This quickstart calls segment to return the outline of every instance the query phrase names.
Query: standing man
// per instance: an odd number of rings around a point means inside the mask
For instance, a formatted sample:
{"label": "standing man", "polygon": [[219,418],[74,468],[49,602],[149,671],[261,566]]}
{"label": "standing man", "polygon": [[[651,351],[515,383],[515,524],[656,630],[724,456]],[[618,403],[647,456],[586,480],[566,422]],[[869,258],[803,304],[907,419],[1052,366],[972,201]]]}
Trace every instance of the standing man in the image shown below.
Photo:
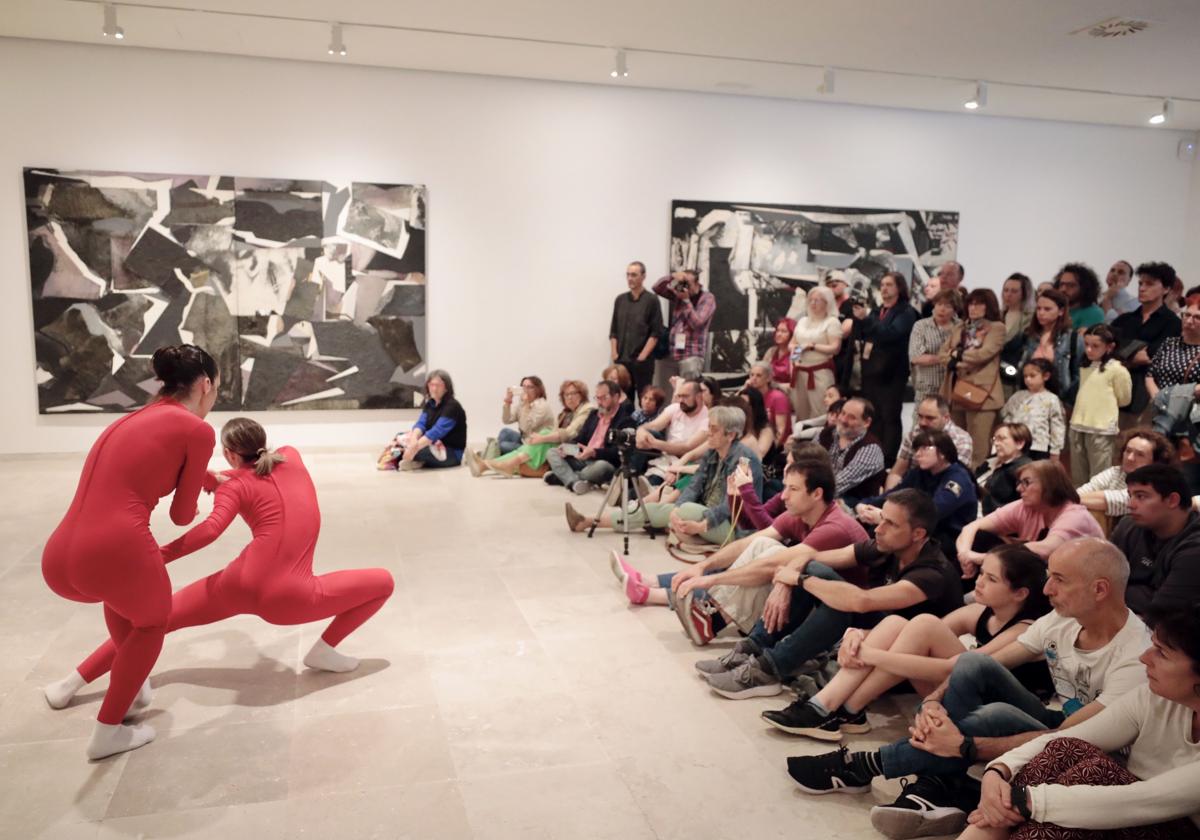
{"label": "standing man", "polygon": [[837,316],[841,319],[842,333],[842,341],[840,351],[835,357],[835,380],[842,393],[847,393],[853,368],[854,347],[852,302],[848,293],[848,286],[844,271],[834,270],[829,273],[825,280],[825,284],[833,293],[837,307]]}
{"label": "standing man", "polygon": [[1096,325],[1104,322],[1104,311],[1098,304],[1100,292],[1098,276],[1090,267],[1081,263],[1067,263],[1060,269],[1054,280],[1054,288],[1061,292],[1068,300],[1073,329],[1078,330]]}
{"label": "standing man", "polygon": [[1133,265],[1126,260],[1119,260],[1110,267],[1106,277],[1106,290],[1101,300],[1100,304],[1105,313],[1105,320],[1110,323],[1118,316],[1135,310],[1138,305],[1137,295],[1129,288],[1133,275]]}
{"label": "standing man", "polygon": [[1132,398],[1129,405],[1119,411],[1119,424],[1122,431],[1138,425],[1148,425],[1149,418],[1141,418],[1150,401],[1146,380],[1152,359],[1163,342],[1168,338],[1182,335],[1181,319],[1165,306],[1166,295],[1176,282],[1176,273],[1171,265],[1160,262],[1140,264],[1136,270],[1140,306],[1135,310],[1116,318],[1111,324],[1118,340],[1117,356],[1129,370],[1132,380]]}
{"label": "standing man", "polygon": [[646,274],[644,263],[635,260],[626,267],[626,279],[629,291],[615,298],[610,329],[610,358],[613,363],[624,365],[630,373],[632,380],[632,393],[628,395],[636,403],[637,397],[646,386],[652,384],[654,376],[654,352],[663,324],[661,308],[658,298],[645,290],[644,285]]}
{"label": "standing man", "polygon": [[[910,334],[918,314],[909,303],[908,287],[903,275],[888,271],[880,280],[881,305],[869,313],[864,304],[855,302],[853,310],[858,335],[862,342],[861,358],[862,392],[869,395],[876,408],[877,419],[876,423],[886,464],[890,466],[895,461],[902,437],[902,406],[910,368],[908,350]],[[942,288],[946,289],[946,279],[942,276]]]}
{"label": "standing man", "polygon": [[668,398],[672,397],[671,376],[678,376],[684,379],[696,379],[702,374],[707,356],[710,326],[716,309],[716,302],[712,293],[704,290],[700,285],[697,270],[688,269],[663,276],[652,289],[657,295],[669,301],[669,351],[667,357],[658,362],[658,384],[668,393]]}
{"label": "standing man", "polygon": [[[942,264],[936,273],[937,285],[937,291],[958,289],[965,298],[966,291],[962,286],[965,270],[959,262],[949,261]],[[921,318],[931,317],[933,313],[932,296],[926,298],[922,306]]]}

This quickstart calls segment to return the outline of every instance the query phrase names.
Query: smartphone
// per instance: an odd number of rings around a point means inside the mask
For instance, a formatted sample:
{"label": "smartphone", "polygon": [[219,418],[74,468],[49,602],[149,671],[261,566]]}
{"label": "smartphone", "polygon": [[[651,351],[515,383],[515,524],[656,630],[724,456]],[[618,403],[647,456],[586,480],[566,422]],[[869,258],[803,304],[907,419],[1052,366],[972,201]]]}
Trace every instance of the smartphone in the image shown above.
{"label": "smartphone", "polygon": [[739,469],[748,472],[749,470],[749,460],[746,456],[739,459],[738,466]]}

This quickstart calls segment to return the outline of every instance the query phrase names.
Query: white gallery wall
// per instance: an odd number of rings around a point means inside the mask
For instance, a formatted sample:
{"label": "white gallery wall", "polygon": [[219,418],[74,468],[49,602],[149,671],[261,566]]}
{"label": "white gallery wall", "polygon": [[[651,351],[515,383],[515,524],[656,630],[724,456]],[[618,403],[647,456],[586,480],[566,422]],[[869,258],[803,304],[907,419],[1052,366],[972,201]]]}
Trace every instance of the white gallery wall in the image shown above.
{"label": "white gallery wall", "polygon": [[[671,201],[675,198],[956,210],[961,213],[960,257],[970,286],[996,287],[1014,269],[1045,279],[1065,260],[1083,259],[1102,272],[1114,259],[1171,261],[1192,284],[1200,277],[1200,174],[1176,156],[1179,132],[642,90],[143,50],[128,46],[84,46],[0,39],[0,281],[3,285],[0,426],[0,454],[85,450],[112,416],[45,417],[37,415],[22,182],[24,166],[411,183],[428,185],[429,364],[449,370],[468,413],[472,440],[496,433],[502,388],[534,372],[554,387],[568,375],[594,382],[606,361],[611,299],[624,288],[623,267],[632,258],[647,262],[652,279],[666,269]],[[382,444],[412,412],[301,412],[259,414],[275,441],[307,446]]]}

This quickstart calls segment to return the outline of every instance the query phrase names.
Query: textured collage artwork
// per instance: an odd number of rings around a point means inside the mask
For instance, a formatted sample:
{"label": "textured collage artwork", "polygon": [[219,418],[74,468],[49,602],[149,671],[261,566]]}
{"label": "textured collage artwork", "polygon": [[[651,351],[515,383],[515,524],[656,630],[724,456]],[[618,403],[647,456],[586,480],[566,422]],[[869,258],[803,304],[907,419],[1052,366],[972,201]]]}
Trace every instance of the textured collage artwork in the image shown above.
{"label": "textured collage artwork", "polygon": [[222,376],[217,410],[409,408],[419,404],[426,345],[426,195],[424,186],[259,179],[225,176],[82,172],[29,168],[24,171],[39,410],[43,413],[126,411],[142,405],[157,388],[149,360],[158,347],[186,342],[206,348],[217,360]]}
{"label": "textured collage artwork", "polygon": [[805,292],[834,269],[843,271],[853,294],[878,304],[878,286],[883,273],[896,270],[909,279],[914,305],[921,306],[923,283],[945,262],[956,258],[960,214],[950,211],[849,208],[845,207],[689,201],[672,202],[671,270],[700,269],[702,282],[716,297],[717,312],[712,324],[712,355],[707,370],[719,373],[740,373],[769,350],[775,323],[784,316],[799,317],[805,313]]}

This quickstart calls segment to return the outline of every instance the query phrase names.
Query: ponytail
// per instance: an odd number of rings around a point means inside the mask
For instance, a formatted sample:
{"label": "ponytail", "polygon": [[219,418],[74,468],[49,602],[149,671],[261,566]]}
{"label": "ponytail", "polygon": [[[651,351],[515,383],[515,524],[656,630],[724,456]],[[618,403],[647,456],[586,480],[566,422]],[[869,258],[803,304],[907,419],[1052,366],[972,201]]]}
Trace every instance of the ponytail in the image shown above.
{"label": "ponytail", "polygon": [[257,451],[255,463],[255,474],[259,477],[265,477],[270,475],[275,466],[286,461],[286,457],[275,450],[263,447]]}
{"label": "ponytail", "polygon": [[246,464],[253,464],[256,477],[268,477],[277,465],[286,461],[286,457],[275,450],[267,447],[265,429],[255,421],[248,418],[233,418],[225,424],[222,430],[222,446],[238,454]]}

